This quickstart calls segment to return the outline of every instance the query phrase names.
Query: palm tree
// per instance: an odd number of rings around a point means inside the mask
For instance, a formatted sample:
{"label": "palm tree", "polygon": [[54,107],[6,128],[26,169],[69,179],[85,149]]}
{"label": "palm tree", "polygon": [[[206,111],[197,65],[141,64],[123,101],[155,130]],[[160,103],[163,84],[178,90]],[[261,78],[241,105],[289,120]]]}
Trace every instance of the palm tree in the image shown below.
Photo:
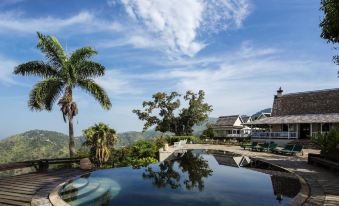
{"label": "palm tree", "polygon": [[110,148],[112,148],[117,139],[118,138],[115,130],[110,128],[109,126],[103,123],[98,123],[100,124],[95,124],[95,125],[84,130],[83,133],[86,140],[83,144],[91,148],[91,154],[95,154],[95,158],[98,162],[100,167],[101,166],[106,162],[108,161],[110,153]]}
{"label": "palm tree", "polygon": [[67,55],[57,39],[52,36],[44,35],[38,32],[38,42],[37,46],[46,57],[48,61],[30,61],[26,63],[18,65],[14,70],[14,74],[26,76],[30,75],[34,76],[38,76],[42,78],[42,80],[35,84],[29,95],[28,105],[31,110],[40,111],[44,110],[51,111],[54,104],[57,100],[65,122],[68,121],[69,129],[69,147],[70,157],[74,157],[76,153],[75,148],[73,122],[73,118],[77,115],[78,111],[77,105],[73,100],[73,90],[75,87],[79,87],[93,96],[100,104],[105,109],[111,109],[111,103],[108,96],[102,87],[101,87],[92,79],[96,77],[103,76],[105,71],[105,67],[99,63],[91,61],[91,57],[98,53],[91,47],[87,47],[79,48],[69,55]]}

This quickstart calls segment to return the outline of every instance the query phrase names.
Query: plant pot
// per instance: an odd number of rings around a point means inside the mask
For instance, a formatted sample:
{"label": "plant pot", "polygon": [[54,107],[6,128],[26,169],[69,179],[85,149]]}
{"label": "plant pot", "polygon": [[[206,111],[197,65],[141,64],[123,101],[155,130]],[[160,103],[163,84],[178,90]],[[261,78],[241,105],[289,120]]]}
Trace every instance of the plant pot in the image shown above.
{"label": "plant pot", "polygon": [[166,151],[168,151],[169,146],[167,142],[166,144],[164,144],[163,150]]}
{"label": "plant pot", "polygon": [[80,169],[84,170],[88,170],[92,169],[92,164],[89,158],[84,158],[80,160]]}

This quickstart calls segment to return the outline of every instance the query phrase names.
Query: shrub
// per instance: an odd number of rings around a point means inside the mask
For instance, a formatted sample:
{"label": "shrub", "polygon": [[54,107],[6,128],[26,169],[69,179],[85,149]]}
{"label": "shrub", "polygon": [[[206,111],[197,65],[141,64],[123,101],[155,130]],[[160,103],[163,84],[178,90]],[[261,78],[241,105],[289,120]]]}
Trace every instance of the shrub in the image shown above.
{"label": "shrub", "polygon": [[333,155],[337,153],[338,154],[337,144],[339,143],[339,134],[338,130],[334,129],[332,129],[327,133],[323,133],[325,134],[318,133],[316,136],[312,138],[312,141],[319,146],[321,150],[321,154],[326,155]]}

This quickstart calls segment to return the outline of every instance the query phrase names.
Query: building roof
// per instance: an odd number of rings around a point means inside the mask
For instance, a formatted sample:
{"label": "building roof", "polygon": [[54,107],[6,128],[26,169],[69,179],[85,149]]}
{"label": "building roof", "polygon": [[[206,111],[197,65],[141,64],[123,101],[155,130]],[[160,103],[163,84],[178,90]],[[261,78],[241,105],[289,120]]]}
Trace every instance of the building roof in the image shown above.
{"label": "building roof", "polygon": [[280,96],[275,96],[273,104],[272,113],[272,117],[279,116],[294,115],[317,114],[326,114],[339,113],[339,108],[338,104],[339,100],[339,88],[334,89],[323,90],[304,92],[296,93],[284,94]]}
{"label": "building roof", "polygon": [[275,116],[259,119],[249,123],[245,123],[245,125],[255,125],[276,124],[283,124],[304,123],[339,123],[339,113],[333,113],[329,114],[313,114],[295,115]]}
{"label": "building roof", "polygon": [[216,122],[213,126],[216,127],[233,127],[233,126],[238,118],[239,118],[239,115],[233,115],[229,116],[220,116]]}
{"label": "building roof", "polygon": [[249,120],[251,120],[251,117],[249,116],[241,116],[241,117],[243,121],[243,123],[245,123]]}

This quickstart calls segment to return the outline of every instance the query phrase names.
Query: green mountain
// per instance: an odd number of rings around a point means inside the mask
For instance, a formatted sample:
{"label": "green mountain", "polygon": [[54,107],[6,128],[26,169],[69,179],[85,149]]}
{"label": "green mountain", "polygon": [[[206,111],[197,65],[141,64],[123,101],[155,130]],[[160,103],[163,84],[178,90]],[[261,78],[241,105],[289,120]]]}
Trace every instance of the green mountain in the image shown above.
{"label": "green mountain", "polygon": [[[68,136],[64,134],[56,132],[51,131],[37,130],[34,130],[11,136],[7,138],[0,141],[0,163],[13,162],[46,158],[59,158],[68,156]],[[75,138],[76,142],[76,147],[79,148],[82,143],[82,138]]]}
{"label": "green mountain", "polygon": [[[60,133],[52,131],[38,130],[32,130],[26,132],[8,137],[4,139],[0,140],[0,164],[3,163],[31,160],[46,158],[60,158],[68,156],[68,143],[69,139],[67,135]],[[128,145],[133,143],[139,140],[146,139],[150,139],[161,135],[162,133],[158,132],[154,130],[149,130],[144,132],[138,132],[134,131],[121,133],[118,134],[119,138],[117,145],[119,147]],[[209,120],[201,124],[194,126],[194,134],[199,136],[206,127],[207,123],[214,123],[218,118],[209,118]],[[76,148],[79,149],[84,141],[83,137],[75,137]]]}

